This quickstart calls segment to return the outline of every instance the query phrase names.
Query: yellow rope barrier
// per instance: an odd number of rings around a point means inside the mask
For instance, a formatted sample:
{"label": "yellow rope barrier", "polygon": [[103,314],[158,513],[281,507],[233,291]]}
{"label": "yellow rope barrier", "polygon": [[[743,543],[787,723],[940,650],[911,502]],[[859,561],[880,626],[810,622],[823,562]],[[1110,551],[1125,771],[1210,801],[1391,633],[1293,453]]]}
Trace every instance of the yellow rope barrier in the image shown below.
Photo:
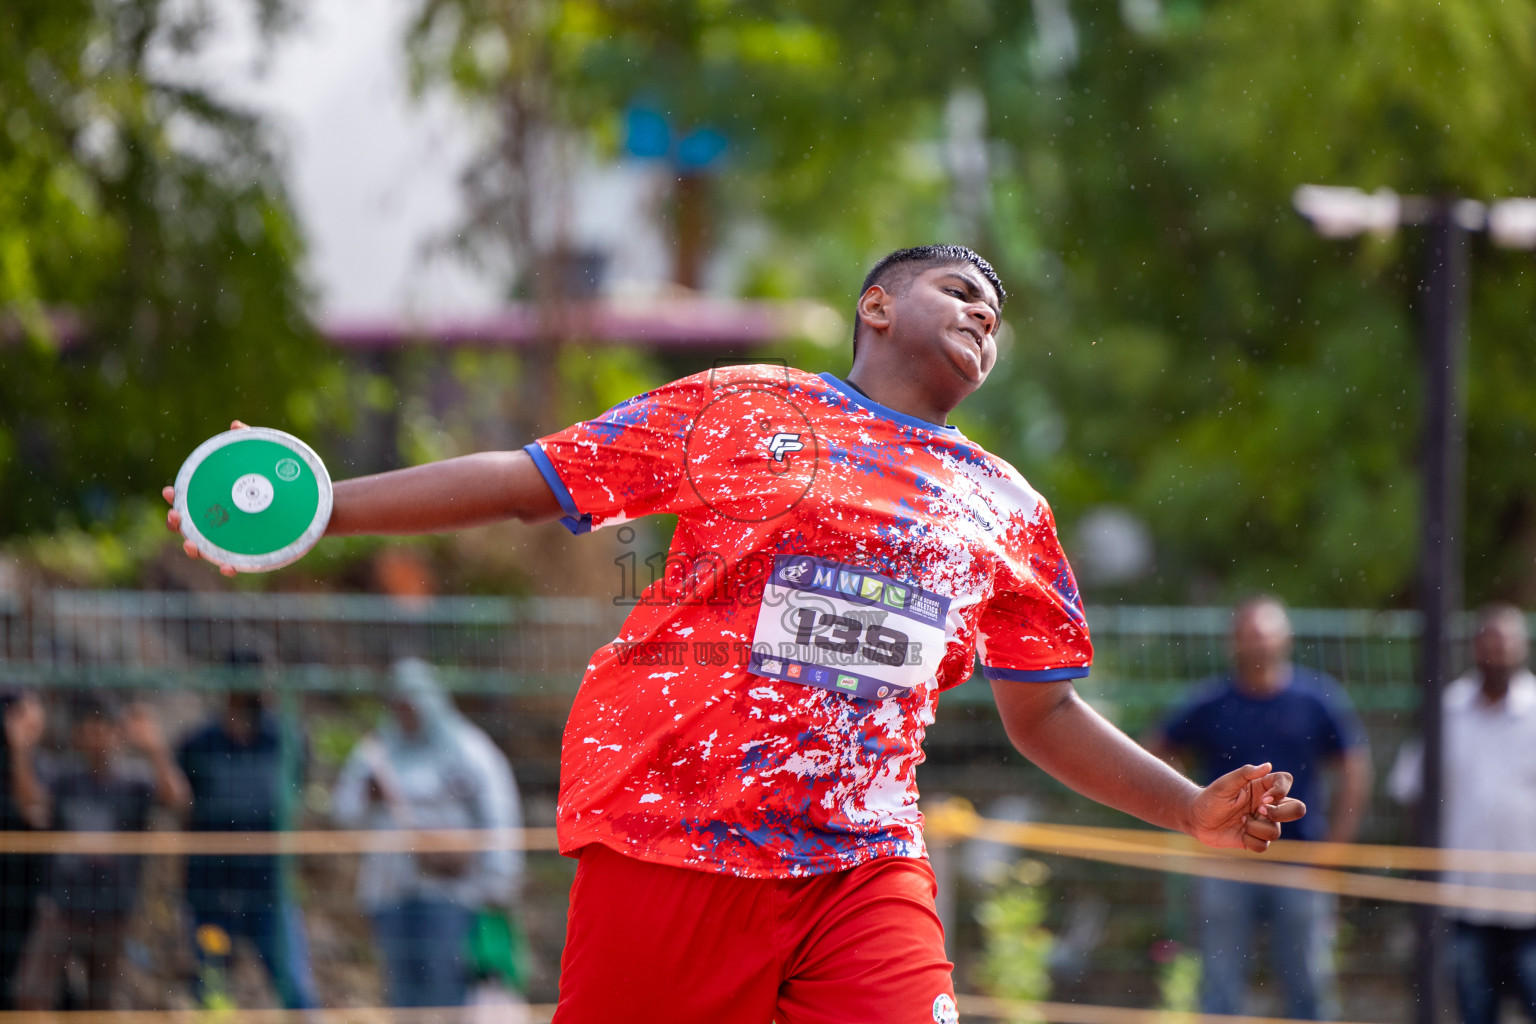
{"label": "yellow rope barrier", "polygon": [[501,849],[549,851],[558,849],[554,828],[507,829],[314,830],[283,832],[0,832],[0,853],[55,853],[153,855],[203,854],[212,855],[312,855],[378,852],[478,852]]}
{"label": "yellow rope barrier", "polygon": [[[18,1011],[0,1012],[0,1024],[474,1024],[487,1018],[502,1022],[515,1019],[506,1008],[495,1007],[494,1017],[487,1016],[485,1011],[473,1006],[445,1007],[331,1007],[309,1010],[223,1008],[209,1009],[90,1011]],[[525,1024],[548,1024],[554,1012],[553,1004],[536,1004],[521,1008]]]}
{"label": "yellow rope barrier", "polygon": [[1512,911],[1536,914],[1536,892],[1396,878],[1263,861],[1268,856],[1165,844],[1163,834],[1139,830],[1115,830],[1115,835],[1079,827],[1006,822],[980,818],[965,801],[951,801],[930,809],[926,815],[928,836],[936,839],[977,838],[1047,853],[1147,869],[1325,892],[1386,901],[1424,904],[1459,909]]}
{"label": "yellow rope barrier", "polygon": [[1407,847],[1385,845],[1279,840],[1262,855],[1239,850],[1214,850],[1185,835],[1154,830],[1063,825],[1054,827],[1082,834],[1157,846],[1188,855],[1215,857],[1249,858],[1324,866],[1369,868],[1385,870],[1456,871],[1519,875],[1536,875],[1536,852],[1489,851]]}
{"label": "yellow rope barrier", "polygon": [[[926,808],[926,835],[937,842],[973,837],[1040,852],[1138,868],[1328,892],[1360,898],[1474,910],[1503,910],[1536,914],[1536,892],[1492,887],[1466,886],[1337,870],[1339,866],[1388,870],[1461,870],[1520,876],[1536,875],[1536,854],[1279,841],[1265,854],[1210,849],[1183,835],[1151,830],[1007,822],[981,818],[964,800],[953,800]],[[552,851],[559,848],[554,828],[360,830],[264,832],[0,832],[0,853],[159,855],[328,855],[379,852],[476,852],[498,849]]]}

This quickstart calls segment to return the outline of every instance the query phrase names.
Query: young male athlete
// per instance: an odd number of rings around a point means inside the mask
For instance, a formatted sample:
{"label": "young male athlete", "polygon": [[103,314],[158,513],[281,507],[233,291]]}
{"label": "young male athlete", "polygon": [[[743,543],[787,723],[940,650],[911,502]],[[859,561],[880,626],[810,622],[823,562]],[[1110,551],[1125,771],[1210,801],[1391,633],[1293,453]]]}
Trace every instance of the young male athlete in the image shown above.
{"label": "young male athlete", "polygon": [[558,818],[561,851],[581,858],[572,894],[556,1024],[608,1024],[612,1021],[949,1024],[958,1018],[918,813],[915,773],[940,692],[969,679],[978,653],[1009,737],[1022,753],[1083,795],[1216,846],[1264,850],[1305,807],[1287,795],[1292,778],[1265,765],[1243,767],[1200,789],[1137,745],[1078,699],[1070,680],[1087,674],[1092,650],[1074,579],[1059,546],[1050,509],[1017,472],[944,421],[992,370],[1004,289],[989,264],[962,246],[934,246],[893,252],[872,269],[858,301],[854,364],[846,380],[772,366],[731,367],[681,379],[514,452],[489,452],[338,483],[329,534],[408,534],[466,527],[512,517],[535,522],[556,517],[577,533],[657,512],[679,516],[665,572],[588,667],[565,730]]}

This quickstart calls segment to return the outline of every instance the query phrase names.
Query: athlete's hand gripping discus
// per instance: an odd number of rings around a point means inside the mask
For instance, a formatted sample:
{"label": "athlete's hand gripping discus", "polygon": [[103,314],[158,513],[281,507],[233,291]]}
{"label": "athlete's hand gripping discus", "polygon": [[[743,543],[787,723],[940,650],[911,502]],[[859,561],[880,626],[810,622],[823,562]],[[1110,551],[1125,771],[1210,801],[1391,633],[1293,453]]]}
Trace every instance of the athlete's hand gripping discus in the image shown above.
{"label": "athlete's hand gripping discus", "polygon": [[180,530],[206,560],[245,572],[270,571],[292,563],[314,546],[326,529],[333,508],[331,479],[318,455],[303,440],[271,428],[247,427],[223,432],[200,445],[181,466],[174,487],[174,507],[180,518]]}

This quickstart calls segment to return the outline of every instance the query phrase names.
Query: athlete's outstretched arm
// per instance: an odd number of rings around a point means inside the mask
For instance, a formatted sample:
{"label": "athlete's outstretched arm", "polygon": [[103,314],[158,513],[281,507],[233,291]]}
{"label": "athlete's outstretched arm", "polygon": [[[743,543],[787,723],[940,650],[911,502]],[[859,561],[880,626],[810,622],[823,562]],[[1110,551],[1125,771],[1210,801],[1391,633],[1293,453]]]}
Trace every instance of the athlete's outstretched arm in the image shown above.
{"label": "athlete's outstretched arm", "polygon": [[398,535],[443,532],[512,519],[528,522],[544,522],[562,514],[558,501],[526,451],[482,452],[403,469],[340,481],[334,485],[334,505],[327,536],[370,534]]}
{"label": "athlete's outstretched arm", "polygon": [[[326,536],[369,534],[403,535],[442,532],[511,519],[540,523],[560,516],[560,504],[526,451],[482,452],[409,468],[335,482],[333,509]],[[173,508],[167,515],[167,526],[174,531],[180,530],[180,516]],[[196,547],[189,540],[182,546],[191,557],[199,557]],[[174,502],[174,488],[166,487],[162,493],[168,502]],[[226,575],[233,575],[235,570],[221,565]]]}
{"label": "athlete's outstretched arm", "polygon": [[1211,846],[1263,851],[1281,832],[1281,823],[1303,816],[1306,806],[1287,795],[1293,779],[1289,773],[1272,771],[1270,765],[1245,766],[1200,788],[1143,748],[1083,702],[1069,682],[1039,683],[995,680],[991,685],[1003,723],[1013,746],[1048,773],[1085,796],[1159,826],[1184,832]]}

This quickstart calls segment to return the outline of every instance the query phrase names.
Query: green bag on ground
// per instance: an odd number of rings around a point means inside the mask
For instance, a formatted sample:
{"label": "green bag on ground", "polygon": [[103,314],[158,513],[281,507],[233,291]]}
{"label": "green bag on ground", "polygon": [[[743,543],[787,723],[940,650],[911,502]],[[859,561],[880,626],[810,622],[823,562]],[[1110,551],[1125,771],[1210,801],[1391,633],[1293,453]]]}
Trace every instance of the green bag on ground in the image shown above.
{"label": "green bag on ground", "polygon": [[526,935],[520,924],[510,912],[497,908],[486,908],[477,911],[468,939],[470,964],[474,977],[499,980],[515,991],[526,994],[531,972],[530,949]]}

